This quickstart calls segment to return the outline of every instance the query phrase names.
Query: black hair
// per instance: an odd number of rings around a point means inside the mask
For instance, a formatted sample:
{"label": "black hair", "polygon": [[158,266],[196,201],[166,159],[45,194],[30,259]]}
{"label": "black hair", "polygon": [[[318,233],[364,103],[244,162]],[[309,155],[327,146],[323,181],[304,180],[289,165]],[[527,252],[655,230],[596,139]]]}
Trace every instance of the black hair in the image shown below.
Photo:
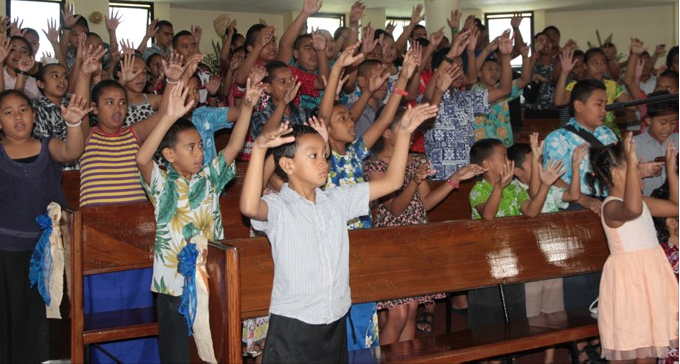
{"label": "black hair", "polygon": [[483,32],[487,29],[480,18],[475,18],[474,23],[477,27],[480,32]]}
{"label": "black hair", "polygon": [[576,49],[573,54],[573,56],[574,58],[579,57],[583,57],[585,60],[585,52],[579,49]]}
{"label": "black hair", "polygon": [[24,43],[28,49],[29,54],[34,54],[32,46],[28,40],[21,36],[13,36],[10,38],[10,42],[16,40],[18,40]]}
{"label": "black hair", "polygon": [[673,46],[669,51],[666,58],[666,65],[668,70],[672,69],[673,62],[673,58],[679,54],[679,47],[677,46]]}
{"label": "black hair", "polygon": [[39,38],[39,34],[35,29],[27,27],[28,28],[23,28],[22,31],[28,33],[32,33],[37,37]]}
{"label": "black hair", "polygon": [[593,191],[600,195],[604,194],[613,185],[612,168],[620,166],[625,162],[625,156],[623,142],[619,142],[600,147],[595,146],[591,146],[589,152],[589,158],[592,172],[586,175],[586,181]]}
{"label": "black hair", "polygon": [[94,32],[88,32],[90,31],[86,32],[86,36],[88,37],[91,36],[95,36],[100,39],[102,39],[101,36]]}
{"label": "black hair", "polygon": [[382,65],[381,61],[370,59],[372,60],[365,60],[360,63],[358,67],[358,75],[364,77],[368,77],[369,75],[368,74],[373,67],[377,65]]}
{"label": "black hair", "polygon": [[420,24],[417,24],[413,27],[412,34],[417,30],[420,29],[425,29],[426,31],[426,27]]}
{"label": "black hair", "polygon": [[172,28],[174,28],[171,22],[170,22],[166,20],[161,20],[157,22],[156,27],[158,29],[159,29],[164,26]]}
{"label": "black hair", "polygon": [[34,108],[30,99],[24,92],[18,90],[12,89],[10,89],[0,92],[0,105],[4,100],[4,99],[10,96],[15,96],[24,99],[32,110]]}
{"label": "black hair", "polygon": [[592,58],[598,54],[602,55],[606,60],[606,55],[602,49],[602,48],[601,48],[596,47],[588,49],[585,53],[584,58],[584,62],[587,63]]}
{"label": "black hair", "polygon": [[267,72],[267,75],[263,80],[264,83],[271,83],[273,79],[273,74],[276,70],[284,68],[288,68],[288,65],[284,62],[278,60],[274,60],[267,63],[265,67]]}
{"label": "black hair", "polygon": [[[648,104],[647,109],[647,115],[650,117],[654,117],[663,115],[674,114],[678,114],[678,99],[674,98],[673,100],[662,102],[656,103],[652,103]],[[647,96],[650,97],[665,95],[670,95],[666,90],[662,91],[658,91],[650,94]]]}
{"label": "black hair", "polygon": [[275,167],[275,173],[285,181],[288,181],[288,177],[284,170],[280,166],[280,162],[281,158],[294,158],[297,148],[297,142],[302,135],[313,134],[319,135],[315,129],[306,125],[292,125],[292,133],[288,135],[295,136],[295,141],[285,144],[273,149],[272,152],[274,157]]}
{"label": "black hair", "polygon": [[162,55],[159,53],[153,53],[146,59],[146,63],[145,61],[147,67],[150,67],[152,61],[154,57],[161,57],[162,59]]}
{"label": "black hair", "polygon": [[88,33],[90,31],[89,24],[86,18],[83,16],[79,14],[76,14],[77,19],[75,24],[73,25],[76,26],[81,26],[85,28]]}
{"label": "black hair", "polygon": [[188,36],[194,37],[192,36],[194,35],[190,32],[186,30],[182,30],[174,35],[172,41],[173,48],[176,48],[177,43],[181,37]]}
{"label": "black hair", "polygon": [[257,37],[260,31],[266,27],[266,25],[262,24],[253,24],[248,30],[245,37],[245,42],[244,46],[246,47],[246,51],[248,46],[252,46],[256,43]]}
{"label": "black hair", "polygon": [[180,132],[187,130],[196,129],[193,123],[189,120],[185,118],[180,118],[169,128],[159,145],[157,152],[162,156],[162,151],[167,148],[172,148],[176,145],[177,141],[177,137]]}
{"label": "black hair", "polygon": [[614,43],[610,41],[609,42],[605,42],[605,43],[601,45],[601,48],[609,48],[614,47],[614,48],[616,47]]}
{"label": "black hair", "polygon": [[473,144],[470,150],[470,163],[480,165],[486,160],[490,157],[493,152],[494,147],[499,146],[503,146],[503,144],[500,140],[491,138],[488,138],[479,140]]}
{"label": "black hair", "polygon": [[677,84],[679,78],[678,73],[669,69],[670,70],[666,70],[663,72],[658,76],[657,75],[657,80],[660,78],[664,77],[665,78],[672,78]]}
{"label": "black hair", "polygon": [[298,50],[299,50],[300,47],[302,42],[307,39],[313,40],[311,39],[313,39],[311,34],[307,33],[308,34],[303,34],[298,36],[295,40],[294,42],[293,49]]}
{"label": "black hair", "polygon": [[388,33],[385,30],[381,29],[376,29],[374,33],[374,39],[379,39],[380,37],[381,36],[394,39],[392,34]]}
{"label": "black hair", "polygon": [[546,27],[545,27],[541,33],[538,34],[545,33],[549,30],[553,30],[559,34],[561,35],[561,33],[559,29],[555,26],[554,25],[550,25]]}
{"label": "black hair", "polygon": [[438,50],[433,53],[431,61],[431,66],[433,70],[437,69],[440,65],[445,59],[450,49],[450,47],[446,47]]}
{"label": "black hair", "polygon": [[418,42],[421,47],[425,48],[429,46],[430,45],[430,41],[427,38],[421,37],[414,40],[417,42]]}
{"label": "black hair", "polygon": [[37,76],[37,80],[39,80],[45,82],[45,77],[49,69],[58,66],[64,68],[68,74],[68,69],[63,65],[59,63],[52,63],[50,64],[46,64],[42,66]]}
{"label": "black hair", "polygon": [[340,26],[342,27],[338,27],[333,34],[333,39],[337,41],[341,36],[344,30],[349,29],[348,27]]}
{"label": "black hair", "polygon": [[522,168],[523,163],[526,159],[526,156],[531,154],[532,152],[530,145],[526,143],[517,143],[509,147],[507,151],[507,155],[509,160],[514,162],[516,168]]}
{"label": "black hair", "polygon": [[[654,217],[653,215],[652,219],[656,229],[657,235],[659,242],[667,242],[670,237],[670,233],[666,225],[666,217]],[[663,185],[656,189],[651,193],[651,197],[659,199],[667,200],[670,195],[668,182],[666,181]]]}
{"label": "black hair", "polygon": [[121,90],[124,94],[127,101],[127,93],[124,87],[118,82],[114,80],[103,80],[98,83],[93,87],[91,97],[92,102],[98,104],[100,96],[106,89],[115,88]]}
{"label": "black hair", "polygon": [[[122,68],[123,58],[121,57],[120,61],[115,65],[113,73],[114,80],[118,80],[118,73],[122,71]],[[147,63],[144,59],[140,52],[138,52],[135,50],[134,54],[133,52],[133,57],[138,59],[142,61],[144,64],[146,68]],[[151,59],[151,56],[148,58]]]}
{"label": "black hair", "polygon": [[575,113],[574,105],[577,100],[585,104],[595,90],[602,90],[606,91],[606,88],[602,81],[593,79],[586,79],[577,82],[574,87],[571,93],[570,108],[572,115]]}

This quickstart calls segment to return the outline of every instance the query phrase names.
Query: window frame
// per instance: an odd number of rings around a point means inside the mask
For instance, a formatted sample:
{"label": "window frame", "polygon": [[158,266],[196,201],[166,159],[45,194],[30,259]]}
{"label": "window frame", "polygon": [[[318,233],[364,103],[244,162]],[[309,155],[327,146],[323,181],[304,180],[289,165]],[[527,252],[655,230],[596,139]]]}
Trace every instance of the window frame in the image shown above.
{"label": "window frame", "polygon": [[[530,37],[529,44],[533,43],[533,39],[535,35],[535,28],[534,17],[535,15],[533,10],[526,10],[528,11],[505,12],[494,12],[484,13],[484,25],[488,28],[489,19],[511,19],[513,14],[519,13],[524,14],[531,14],[527,17],[531,19],[530,24]],[[508,16],[502,16],[506,14]],[[525,15],[523,18],[527,18]]]}
{"label": "window frame", "polygon": [[315,14],[309,17],[309,19],[316,18],[334,18],[338,19],[340,23],[339,28],[345,26],[345,14],[341,13],[315,13]]}
{"label": "window frame", "polygon": [[[64,6],[65,0],[18,0],[21,1],[42,2],[43,3],[58,3],[60,8],[60,12],[64,10]],[[6,0],[6,11],[5,11],[7,18],[11,20],[12,18],[11,9],[11,5],[14,0]],[[59,20],[60,27],[61,26],[63,26],[63,20],[60,13]]]}
{"label": "window frame", "polygon": [[115,1],[110,1],[108,4],[108,11],[112,8],[123,8],[142,9],[146,8],[149,10],[148,15],[147,23],[145,27],[149,26],[153,20],[155,15],[154,10],[154,3],[149,1],[138,1],[117,0]]}

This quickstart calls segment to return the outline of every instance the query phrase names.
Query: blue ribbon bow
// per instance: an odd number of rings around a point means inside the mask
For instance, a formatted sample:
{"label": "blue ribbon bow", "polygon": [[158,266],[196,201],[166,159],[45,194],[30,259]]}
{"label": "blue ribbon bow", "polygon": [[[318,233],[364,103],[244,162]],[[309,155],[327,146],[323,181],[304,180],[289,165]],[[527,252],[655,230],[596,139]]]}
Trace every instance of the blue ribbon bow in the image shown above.
{"label": "blue ribbon bow", "polygon": [[180,304],[178,309],[180,314],[184,316],[186,322],[188,327],[188,336],[192,336],[193,332],[192,328],[195,319],[197,307],[197,296],[195,275],[196,269],[196,263],[199,253],[195,244],[190,242],[190,238],[199,231],[191,223],[184,227],[183,232],[184,237],[187,242],[186,246],[181,250],[178,256],[178,272],[184,276],[184,286]]}
{"label": "blue ribbon bow", "polygon": [[33,287],[37,284],[39,293],[46,304],[49,305],[51,301],[50,293],[48,288],[52,267],[52,258],[50,248],[50,236],[53,230],[51,218],[46,214],[37,216],[36,221],[41,228],[42,232],[32,254],[30,263],[29,274],[30,286]]}

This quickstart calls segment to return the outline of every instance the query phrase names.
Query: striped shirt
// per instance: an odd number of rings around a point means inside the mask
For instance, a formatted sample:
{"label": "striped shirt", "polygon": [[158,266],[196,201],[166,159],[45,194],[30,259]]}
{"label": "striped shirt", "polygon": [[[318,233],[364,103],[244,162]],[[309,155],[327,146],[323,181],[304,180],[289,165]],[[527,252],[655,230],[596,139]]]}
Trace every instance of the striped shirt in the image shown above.
{"label": "striped shirt", "polygon": [[80,202],[81,207],[93,205],[124,203],[146,201],[146,196],[140,182],[139,172],[136,161],[136,155],[139,149],[139,143],[137,137],[132,128],[124,128],[115,134],[107,134],[99,128],[95,126],[87,139],[84,152],[80,160],[81,171]]}

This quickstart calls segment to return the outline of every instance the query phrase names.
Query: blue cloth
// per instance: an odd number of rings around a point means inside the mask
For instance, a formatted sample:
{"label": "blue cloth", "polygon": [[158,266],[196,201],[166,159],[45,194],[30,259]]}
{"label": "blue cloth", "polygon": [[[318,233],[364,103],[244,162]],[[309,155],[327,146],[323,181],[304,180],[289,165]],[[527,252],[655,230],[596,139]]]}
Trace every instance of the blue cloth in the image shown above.
{"label": "blue cloth", "polygon": [[436,172],[434,180],[445,180],[460,168],[469,163],[469,157],[470,149],[475,140],[473,126],[476,114],[487,114],[490,110],[488,99],[488,90],[482,89],[469,91],[447,90],[442,97],[434,126],[425,133],[425,151]]}
{"label": "blue cloth", "polygon": [[348,351],[352,351],[364,349],[372,347],[379,346],[379,341],[377,333],[378,330],[373,321],[374,316],[377,311],[377,306],[375,302],[368,302],[370,303],[354,304],[352,305],[346,319],[347,341]]}
{"label": "blue cloth", "polygon": [[35,247],[31,258],[29,272],[29,278],[31,287],[38,286],[38,290],[44,302],[49,305],[51,301],[50,293],[48,286],[52,268],[52,260],[50,246],[50,236],[52,232],[52,222],[50,218],[47,214],[42,214],[35,219],[42,231],[38,242]]}
{"label": "blue cloth", "polygon": [[178,312],[183,315],[187,324],[188,334],[190,337],[192,334],[192,329],[196,314],[197,302],[196,282],[195,281],[196,262],[199,252],[194,243],[187,243],[178,256],[178,271],[184,278],[184,285]]}
{"label": "blue cloth", "polygon": [[204,165],[209,163],[213,160],[217,153],[214,139],[214,135],[217,131],[233,127],[233,123],[227,120],[229,108],[225,107],[208,107],[204,106],[198,108],[193,111],[191,120],[193,125],[195,126],[202,140],[204,152]]}
{"label": "blue cloth", "polygon": [[[550,133],[545,140],[543,154],[544,166],[553,160],[558,160],[562,161],[566,171],[561,178],[565,183],[570,184],[572,176],[572,158],[574,149],[583,144],[588,142],[573,132],[560,128]],[[578,130],[582,130],[593,135],[596,138],[604,145],[612,144],[618,142],[616,134],[608,127],[604,125],[600,126],[593,131],[589,130],[580,124],[575,118],[571,118],[566,125],[572,125]],[[587,182],[586,175],[592,172],[588,154],[587,152],[579,167],[580,175],[581,193],[589,195],[596,195],[604,197],[607,194],[602,191],[594,191]]]}

